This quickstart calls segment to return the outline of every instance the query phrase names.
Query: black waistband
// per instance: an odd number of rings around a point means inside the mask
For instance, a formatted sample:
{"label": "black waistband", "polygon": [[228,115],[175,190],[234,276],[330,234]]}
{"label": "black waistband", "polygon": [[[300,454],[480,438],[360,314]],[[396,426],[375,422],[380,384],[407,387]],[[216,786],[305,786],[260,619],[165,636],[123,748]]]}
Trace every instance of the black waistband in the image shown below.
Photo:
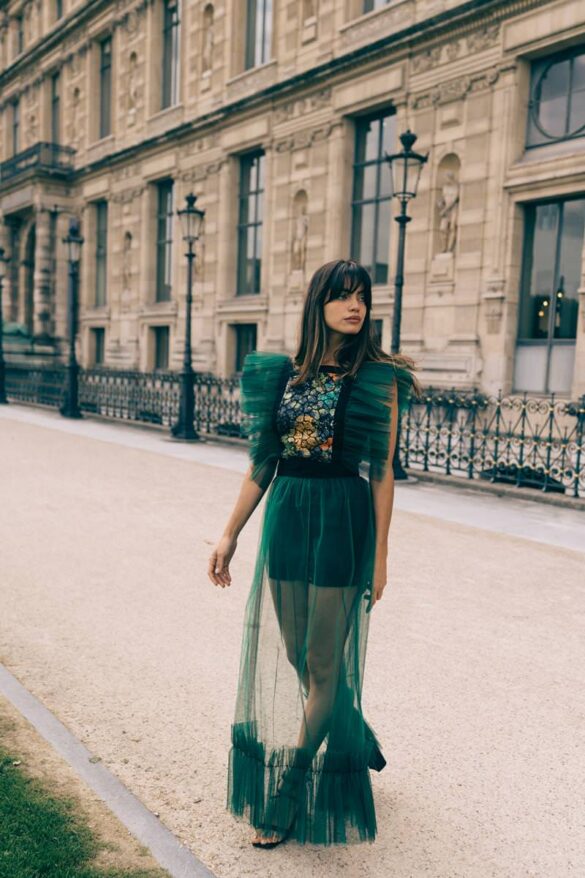
{"label": "black waistband", "polygon": [[330,477],[359,477],[359,471],[353,470],[345,466],[338,462],[326,462],[298,457],[300,458],[279,458],[276,475],[288,476],[309,477],[325,478]]}

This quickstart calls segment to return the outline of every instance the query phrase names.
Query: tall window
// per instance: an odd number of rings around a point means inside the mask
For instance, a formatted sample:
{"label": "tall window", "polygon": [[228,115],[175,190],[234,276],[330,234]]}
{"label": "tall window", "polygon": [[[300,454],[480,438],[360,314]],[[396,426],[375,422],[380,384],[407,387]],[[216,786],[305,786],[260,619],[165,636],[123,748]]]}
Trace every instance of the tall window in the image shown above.
{"label": "tall window", "polygon": [[364,14],[383,7],[384,6],[389,4],[389,0],[364,0],[363,7],[363,12]]}
{"label": "tall window", "polygon": [[92,343],[93,365],[99,366],[104,364],[105,356],[105,329],[102,327],[98,328],[91,329],[92,337]]}
{"label": "tall window", "polygon": [[585,198],[530,205],[526,209],[526,232],[514,381],[514,389],[540,393],[569,392],[572,380],[577,326],[578,298],[585,224]]}
{"label": "tall window", "polygon": [[60,73],[56,72],[51,77],[51,142],[56,144],[60,142]]}
{"label": "tall window", "polygon": [[384,284],[388,282],[391,216],[391,175],[388,163],[385,159],[385,152],[391,153],[395,145],[396,135],[395,115],[391,113],[357,121],[356,128],[356,139],[352,212],[352,235],[351,239],[352,255],[368,269],[375,284]]}
{"label": "tall window", "polygon": [[154,338],[154,369],[168,369],[169,361],[169,326],[158,326],[153,328]]}
{"label": "tall window", "polygon": [[163,181],[157,185],[157,228],[156,251],[156,288],[155,293],[156,301],[169,301],[172,293],[172,242],[173,220],[173,181]]}
{"label": "tall window", "polygon": [[108,206],[106,201],[101,201],[96,203],[95,207],[96,213],[96,231],[95,270],[95,306],[102,306],[106,304],[107,296],[107,245],[108,223]]}
{"label": "tall window", "polygon": [[261,261],[264,178],[264,156],[258,152],[241,158],[240,178],[238,241],[238,259],[237,294],[259,293],[261,289]]}
{"label": "tall window", "polygon": [[111,133],[111,114],[112,80],[112,39],[109,37],[100,42],[99,71],[99,81],[100,85],[99,100],[99,137],[105,137]]}
{"label": "tall window", "polygon": [[162,75],[162,95],[161,104],[162,108],[168,107],[177,103],[179,98],[179,55],[180,51],[179,42],[180,31],[179,6],[178,0],[165,0],[163,16],[163,52]]}
{"label": "tall window", "polygon": [[273,21],[273,0],[246,0],[247,5],[245,56],[245,69],[249,69],[268,62],[271,57],[272,31]]}
{"label": "tall window", "polygon": [[537,146],[585,135],[585,50],[582,45],[578,50],[533,62],[531,74],[531,90],[527,138],[527,146]]}
{"label": "tall window", "polygon": [[59,20],[63,15],[63,5],[62,0],[55,0],[55,16],[56,20]]}
{"label": "tall window", "polygon": [[243,367],[245,356],[256,349],[257,339],[257,324],[235,324],[236,336],[236,345],[235,368],[235,372],[241,372]]}
{"label": "tall window", "polygon": [[22,14],[16,15],[16,55],[21,54],[24,50],[24,19]]}
{"label": "tall window", "polygon": [[19,99],[15,99],[12,103],[12,154],[15,155],[19,152],[20,148],[20,103]]}
{"label": "tall window", "polygon": [[374,334],[377,340],[380,345],[382,344],[383,324],[383,319],[375,319],[372,321]]}

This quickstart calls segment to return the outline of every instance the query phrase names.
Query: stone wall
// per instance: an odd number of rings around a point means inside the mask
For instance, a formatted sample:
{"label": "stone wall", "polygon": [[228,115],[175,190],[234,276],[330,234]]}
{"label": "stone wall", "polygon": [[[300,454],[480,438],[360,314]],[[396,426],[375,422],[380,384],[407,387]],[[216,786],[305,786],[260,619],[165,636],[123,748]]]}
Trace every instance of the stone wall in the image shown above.
{"label": "stone wall", "polygon": [[[176,208],[192,190],[206,213],[204,238],[199,249],[193,311],[194,367],[230,375],[234,354],[234,324],[257,323],[259,348],[294,350],[304,288],[312,272],[327,259],[349,256],[355,119],[373,110],[394,108],[398,133],[409,127],[418,134],[417,149],[429,154],[409,223],[402,329],[403,349],[419,361],[423,382],[511,390],[524,227],[523,203],[585,190],[585,148],[581,140],[525,151],[530,58],[584,40],[585,6],[577,0],[497,0],[482,4],[444,0],[398,0],[364,16],[358,0],[276,0],[271,61],[244,71],[244,4],[231,0],[184,0],[181,7],[180,98],[178,104],[160,111],[161,1],[153,0],[67,5],[61,22],[51,21],[45,4],[28,4],[24,54],[15,57],[12,50],[14,2],[4,4],[0,35],[0,141],[3,161],[10,157],[11,99],[21,96],[22,148],[50,137],[50,73],[60,69],[63,142],[76,148],[75,173],[68,185],[56,186],[42,176],[0,184],[0,209],[5,217],[42,213],[54,204],[63,211],[58,231],[63,236],[67,212],[81,214],[85,239],[82,272],[81,358],[89,364],[91,327],[106,327],[106,364],[147,369],[152,366],[151,327],[170,326],[172,368],[180,368],[183,348],[186,268],[178,218],[174,229],[172,301],[154,303],[155,183],[164,178],[174,179]],[[261,294],[236,297],[236,235],[240,155],[256,147],[264,150],[266,163]],[[113,43],[113,133],[97,140],[99,40],[110,33]],[[97,308],[91,303],[95,279],[94,202],[102,198],[109,204],[107,305]],[[383,344],[389,348],[397,235],[392,228],[390,282],[374,288],[374,317],[383,320]],[[57,338],[65,335],[66,261],[60,249],[50,320]],[[585,392],[585,320],[581,307],[573,394]],[[47,223],[38,238],[46,252]],[[47,308],[47,285],[37,297]]]}

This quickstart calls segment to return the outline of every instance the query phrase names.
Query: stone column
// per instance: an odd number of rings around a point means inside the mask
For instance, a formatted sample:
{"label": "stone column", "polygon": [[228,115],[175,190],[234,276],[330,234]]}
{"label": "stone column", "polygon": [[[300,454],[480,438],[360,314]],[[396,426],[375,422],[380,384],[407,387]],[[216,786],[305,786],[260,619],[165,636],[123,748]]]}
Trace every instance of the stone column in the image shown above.
{"label": "stone column", "polygon": [[236,162],[228,156],[223,160],[219,176],[219,193],[218,214],[216,238],[216,303],[233,297],[236,289],[237,229],[237,189],[238,183]]}
{"label": "stone column", "polygon": [[51,334],[51,321],[53,279],[52,274],[53,261],[51,251],[50,228],[50,212],[41,207],[37,212],[35,222],[36,229],[35,252],[35,260],[33,280],[34,287],[33,296],[33,333],[35,337],[48,338]]}
{"label": "stone column", "polygon": [[347,135],[345,123],[339,122],[332,130],[329,139],[329,168],[327,186],[325,237],[323,252],[323,262],[339,258],[348,258],[350,244],[349,237],[350,233],[351,191],[352,172],[351,147],[353,139]]}

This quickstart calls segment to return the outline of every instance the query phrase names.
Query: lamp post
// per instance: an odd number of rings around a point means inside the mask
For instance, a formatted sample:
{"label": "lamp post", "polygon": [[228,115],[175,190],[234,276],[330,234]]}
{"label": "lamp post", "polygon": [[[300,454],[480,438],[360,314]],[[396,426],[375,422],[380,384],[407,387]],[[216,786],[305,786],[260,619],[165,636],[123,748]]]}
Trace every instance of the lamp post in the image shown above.
{"label": "lamp post", "polygon": [[[390,155],[386,154],[386,159],[390,165],[392,181],[392,195],[400,202],[400,214],[394,218],[399,225],[398,255],[395,277],[395,293],[392,328],[391,353],[396,354],[400,351],[402,296],[404,281],[404,268],[406,233],[406,226],[412,219],[407,213],[407,207],[410,200],[416,197],[422,166],[426,163],[428,156],[414,152],[412,148],[418,136],[408,130],[399,136],[403,148],[400,152]],[[393,472],[396,480],[407,480],[408,476],[401,463],[399,450],[400,426],[399,420],[397,438],[393,461]]]}
{"label": "lamp post", "polygon": [[182,226],[183,238],[187,245],[187,283],[184,354],[181,375],[181,390],[179,418],[171,430],[173,436],[178,439],[195,441],[200,438],[194,427],[194,375],[192,367],[191,334],[191,322],[193,275],[193,266],[195,258],[194,246],[200,235],[204,216],[204,211],[195,206],[196,196],[191,192],[186,198],[186,207],[177,211]]}
{"label": "lamp post", "polygon": [[5,256],[5,252],[4,248],[0,247],[0,404],[8,404],[5,382],[5,364],[3,348],[3,303],[2,299],[3,291],[3,284],[7,266],[10,260]]}
{"label": "lamp post", "polygon": [[64,402],[60,408],[60,412],[63,416],[77,419],[82,417],[78,400],[78,379],[79,367],[76,357],[76,348],[78,297],[79,265],[83,240],[80,234],[79,219],[71,218],[69,224],[68,234],[62,241],[67,244],[69,269],[68,282],[68,316],[69,350],[67,373],[67,379]]}

